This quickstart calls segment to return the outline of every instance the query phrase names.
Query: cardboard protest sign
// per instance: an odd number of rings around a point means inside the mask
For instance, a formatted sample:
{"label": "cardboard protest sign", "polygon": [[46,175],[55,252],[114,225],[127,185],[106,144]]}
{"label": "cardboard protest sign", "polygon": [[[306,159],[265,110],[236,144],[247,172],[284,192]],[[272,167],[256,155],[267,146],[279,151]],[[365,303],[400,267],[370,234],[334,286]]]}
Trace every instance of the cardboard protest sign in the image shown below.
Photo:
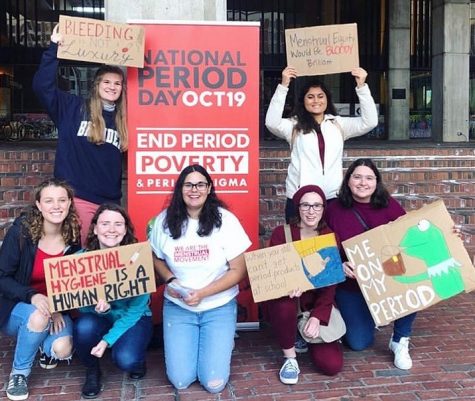
{"label": "cardboard protest sign", "polygon": [[244,254],[253,296],[255,303],[288,295],[290,291],[298,288],[303,291],[335,284],[345,279],[338,249],[334,234],[328,234],[301,240],[250,252]]}
{"label": "cardboard protest sign", "polygon": [[149,242],[140,242],[140,243],[54,258],[44,260],[44,269],[50,306],[52,311],[62,311],[96,304],[100,298],[109,302],[119,299],[137,296],[142,294],[154,292],[156,288],[151,248]]}
{"label": "cardboard protest sign", "polygon": [[330,25],[291,29],[286,29],[285,33],[287,65],[295,67],[299,76],[314,75],[320,75],[344,72],[350,71],[354,68],[359,66],[359,58],[357,28],[356,23],[348,24]]}
{"label": "cardboard protest sign", "polygon": [[59,30],[63,39],[62,45],[58,47],[57,57],[63,59],[86,61],[90,62],[143,68],[144,62],[144,49],[145,37],[143,27],[132,25],[115,23],[94,19],[75,17],[60,15],[59,22]]}
{"label": "cardboard protest sign", "polygon": [[385,225],[373,229],[343,242],[343,247],[348,258],[355,266],[355,272],[360,288],[375,322],[379,327],[409,314],[429,307],[444,299],[452,297],[464,291],[469,292],[475,289],[475,270],[461,240],[453,231],[454,224],[442,200],[438,200]]}

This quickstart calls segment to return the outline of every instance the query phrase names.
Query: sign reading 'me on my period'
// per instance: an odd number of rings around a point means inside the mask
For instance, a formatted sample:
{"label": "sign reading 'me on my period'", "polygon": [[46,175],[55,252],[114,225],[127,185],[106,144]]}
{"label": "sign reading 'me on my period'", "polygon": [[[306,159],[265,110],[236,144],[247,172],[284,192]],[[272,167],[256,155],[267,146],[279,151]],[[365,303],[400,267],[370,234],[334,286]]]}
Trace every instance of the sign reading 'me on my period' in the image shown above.
{"label": "sign reading 'me on my period'", "polygon": [[290,29],[286,29],[285,33],[287,65],[292,66],[296,69],[299,76],[317,75],[321,75],[345,72],[349,72],[354,68],[359,66],[359,58],[357,28],[356,22],[349,24],[329,25]]}
{"label": "sign reading 'me on my period'", "polygon": [[49,302],[51,310],[60,311],[94,305],[101,299],[110,302],[119,299],[127,298],[153,292],[156,288],[151,247],[147,241],[134,244],[54,258],[44,260],[44,268]]}
{"label": "sign reading 'me on my period'", "polygon": [[62,45],[58,47],[57,57],[63,59],[86,61],[90,62],[142,68],[144,64],[144,49],[145,37],[143,27],[125,24],[114,23],[110,22],[87,18],[73,17],[60,15],[59,22],[59,29],[63,39]]}
{"label": "sign reading 'me on my period'", "polygon": [[328,234],[306,239],[287,243],[259,250],[248,252],[244,254],[253,296],[255,303],[288,295],[293,290],[299,289],[303,291],[327,286],[344,281],[345,277],[342,268],[342,264],[334,234]]}
{"label": "sign reading 'me on my period'", "polygon": [[355,273],[359,286],[374,320],[377,326],[382,326],[411,313],[425,309],[443,300],[464,292],[469,292],[475,289],[475,270],[461,240],[453,231],[454,224],[442,200],[438,200],[415,211],[410,212],[395,221],[373,229],[343,242],[342,244],[349,261],[355,265]]}

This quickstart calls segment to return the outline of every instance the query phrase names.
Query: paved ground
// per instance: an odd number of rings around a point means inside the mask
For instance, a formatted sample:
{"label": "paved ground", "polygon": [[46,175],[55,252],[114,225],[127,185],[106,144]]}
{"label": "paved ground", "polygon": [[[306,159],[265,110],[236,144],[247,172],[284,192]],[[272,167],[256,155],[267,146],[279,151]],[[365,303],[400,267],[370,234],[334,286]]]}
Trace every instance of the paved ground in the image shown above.
{"label": "paved ground", "polygon": [[[176,392],[169,384],[164,373],[163,353],[161,349],[151,349],[148,356],[149,372],[144,380],[133,382],[111,364],[107,355],[103,364],[105,372],[105,389],[100,400],[127,401],[131,400],[152,401],[254,400],[267,401],[296,401],[321,400],[348,401],[352,400],[393,401],[475,400],[475,292],[458,296],[419,313],[412,339],[411,353],[414,361],[414,368],[409,372],[401,371],[392,366],[392,358],[387,350],[390,328],[385,326],[378,335],[376,344],[371,350],[360,352],[345,351],[345,367],[342,373],[332,378],[325,377],[313,371],[306,354],[298,359],[302,370],[300,381],[297,385],[289,386],[280,383],[277,376],[282,360],[268,329],[252,332],[242,332],[236,341],[231,380],[225,391],[217,395],[208,394],[197,383],[187,390]],[[63,363],[54,370],[46,371],[35,365],[30,381],[30,401],[79,401],[84,372],[76,359],[69,366]],[[0,383],[6,380],[11,366],[13,343],[9,338],[0,337]],[[0,401],[6,400],[4,382],[0,387]]]}

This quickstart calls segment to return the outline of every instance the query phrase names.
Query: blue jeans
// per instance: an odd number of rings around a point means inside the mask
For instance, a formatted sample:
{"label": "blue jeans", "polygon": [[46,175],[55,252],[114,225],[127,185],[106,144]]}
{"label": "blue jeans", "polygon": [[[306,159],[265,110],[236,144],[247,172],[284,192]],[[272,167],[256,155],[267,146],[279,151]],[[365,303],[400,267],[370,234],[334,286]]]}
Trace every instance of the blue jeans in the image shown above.
{"label": "blue jeans", "polygon": [[60,333],[54,334],[49,334],[49,325],[44,331],[36,332],[28,328],[28,323],[31,315],[37,310],[34,305],[22,302],[18,302],[14,307],[8,319],[1,328],[6,335],[15,336],[17,339],[13,361],[13,365],[12,374],[21,374],[27,376],[31,373],[31,369],[37,352],[40,346],[48,356],[52,356],[52,345],[55,340],[67,336],[72,336],[72,321],[68,315],[62,314],[66,325]]}
{"label": "blue jeans", "polygon": [[[146,351],[152,335],[152,321],[150,316],[142,316],[140,320],[133,326],[126,331],[111,347],[112,359],[116,366],[122,370],[128,372],[134,372],[143,368],[145,361]],[[99,358],[90,354],[92,348],[100,342],[105,334],[109,331],[113,323],[105,317],[92,313],[84,313],[79,316],[74,323],[74,335],[73,337],[76,353],[83,364],[88,368],[99,368]]]}
{"label": "blue jeans", "polygon": [[230,372],[231,356],[234,345],[234,336],[236,328],[237,314],[237,303],[235,299],[222,306],[203,312],[193,312],[185,309],[166,299],[164,300],[163,317],[164,343],[166,369],[168,378],[175,388],[183,390],[198,379],[202,386],[211,393],[217,393],[223,390],[229,380]]}
{"label": "blue jeans", "polygon": [[[352,350],[359,351],[369,347],[374,343],[375,329],[375,324],[364,298],[360,292],[345,290],[337,287],[336,296],[336,302],[339,309],[345,322],[347,329],[344,339],[346,343]],[[416,316],[415,312],[394,321],[393,336],[393,341],[398,342],[403,337],[410,337],[412,330],[412,325]]]}

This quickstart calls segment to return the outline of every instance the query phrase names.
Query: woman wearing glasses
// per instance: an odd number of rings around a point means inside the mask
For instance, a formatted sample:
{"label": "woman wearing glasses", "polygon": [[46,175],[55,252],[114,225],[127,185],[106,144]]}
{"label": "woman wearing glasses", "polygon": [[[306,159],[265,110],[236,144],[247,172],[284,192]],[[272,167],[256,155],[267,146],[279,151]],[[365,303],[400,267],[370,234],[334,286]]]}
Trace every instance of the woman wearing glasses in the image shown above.
{"label": "woman wearing glasses", "polygon": [[[327,223],[338,236],[341,241],[347,240],[368,230],[390,222],[405,214],[404,210],[401,206],[389,193],[383,184],[381,175],[372,160],[363,158],[353,162],[346,171],[337,201],[331,203],[326,212]],[[355,278],[354,267],[350,262],[344,262],[344,269],[347,280],[338,286],[336,297],[338,306],[346,323],[347,329],[345,340],[349,347],[356,351],[366,349],[374,343],[375,324]],[[409,339],[416,314],[414,313],[398,319],[394,323],[393,334],[389,342],[389,350],[394,353],[394,363],[397,368],[406,370],[412,368],[412,360],[409,354]]]}
{"label": "woman wearing glasses", "polygon": [[[336,285],[307,291],[302,294],[300,290],[296,289],[287,296],[277,299],[266,301],[264,308],[267,318],[270,322],[285,359],[278,376],[283,384],[297,384],[300,370],[296,358],[296,350],[295,345],[297,333],[297,301],[303,310],[311,310],[311,316],[304,330],[309,337],[318,337],[320,325],[327,325],[334,302],[335,291]],[[299,189],[294,195],[292,200],[298,215],[291,221],[290,228],[292,241],[310,238],[331,232],[322,218],[326,205],[326,199],[322,189],[314,185],[307,185]],[[311,359],[317,370],[328,376],[334,375],[341,371],[343,364],[342,350],[339,341],[329,343],[307,344]],[[269,245],[273,246],[287,243],[284,226],[277,226],[272,233]]]}
{"label": "woman wearing glasses", "polygon": [[229,211],[217,197],[211,178],[206,170],[200,165],[187,166],[180,174],[168,207],[155,218],[150,229],[150,240],[153,251],[156,272],[166,285],[163,313],[164,347],[167,376],[176,389],[184,389],[197,380],[210,393],[220,393],[229,381],[231,357],[236,326],[238,283],[244,278],[246,271],[243,253],[252,244],[237,218]]}

